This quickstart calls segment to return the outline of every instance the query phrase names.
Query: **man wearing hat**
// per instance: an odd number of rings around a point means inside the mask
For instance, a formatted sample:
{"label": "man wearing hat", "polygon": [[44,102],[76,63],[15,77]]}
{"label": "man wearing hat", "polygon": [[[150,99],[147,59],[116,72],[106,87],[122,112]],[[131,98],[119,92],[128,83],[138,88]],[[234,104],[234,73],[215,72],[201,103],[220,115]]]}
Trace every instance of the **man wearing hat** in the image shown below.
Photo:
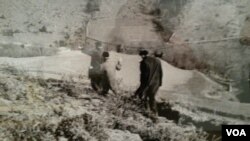
{"label": "man wearing hat", "polygon": [[[141,56],[142,60],[140,63],[140,69],[141,73],[140,80],[140,85],[138,89],[136,90],[135,95],[135,96],[139,96],[139,98],[146,102],[147,106],[147,108],[149,108],[152,113],[153,118],[155,118],[158,116],[157,107],[155,99],[155,96],[159,88],[162,84],[162,79],[163,75],[161,63],[159,59],[152,57],[148,56],[148,51],[144,49],[143,49],[139,51],[139,55]],[[159,54],[157,53],[157,55],[161,55]]]}

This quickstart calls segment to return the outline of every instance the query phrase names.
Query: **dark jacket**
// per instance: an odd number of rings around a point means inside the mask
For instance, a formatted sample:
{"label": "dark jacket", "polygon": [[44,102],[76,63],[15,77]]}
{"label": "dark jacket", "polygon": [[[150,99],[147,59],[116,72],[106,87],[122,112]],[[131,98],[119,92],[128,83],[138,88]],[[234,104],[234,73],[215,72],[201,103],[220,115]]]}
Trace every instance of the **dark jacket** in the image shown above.
{"label": "dark jacket", "polygon": [[144,92],[150,87],[154,85],[154,86],[158,87],[162,85],[162,79],[163,75],[161,63],[159,59],[151,57],[145,57],[140,63],[140,72],[141,70],[140,83],[141,83],[139,88],[137,89],[136,94],[137,95],[143,95]]}
{"label": "dark jacket", "polygon": [[97,75],[101,73],[101,63],[103,62],[102,55],[102,51],[96,50],[95,50],[90,54],[91,56],[91,61],[90,65],[91,65],[89,69],[89,76],[90,78],[95,75]]}

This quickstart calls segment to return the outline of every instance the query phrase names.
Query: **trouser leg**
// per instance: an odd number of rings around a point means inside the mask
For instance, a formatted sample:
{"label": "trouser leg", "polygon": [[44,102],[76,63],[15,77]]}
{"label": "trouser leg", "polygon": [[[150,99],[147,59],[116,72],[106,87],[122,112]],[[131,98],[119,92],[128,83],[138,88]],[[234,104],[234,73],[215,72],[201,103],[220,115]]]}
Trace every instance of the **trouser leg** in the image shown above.
{"label": "trouser leg", "polygon": [[114,85],[110,84],[110,81],[105,81],[104,87],[103,90],[104,93],[108,93],[109,90],[113,90],[111,91],[115,94],[119,93],[118,92],[118,91],[116,87]]}
{"label": "trouser leg", "polygon": [[106,74],[105,79],[105,86],[107,89],[111,89],[114,94],[117,94],[118,93],[118,89],[117,84],[115,77],[109,74],[110,75]]}
{"label": "trouser leg", "polygon": [[158,116],[157,105],[154,97],[150,97],[149,100],[149,105],[150,109],[155,116]]}
{"label": "trouser leg", "polygon": [[109,82],[110,88],[114,94],[118,94],[118,88],[116,83],[115,80],[110,80]]}
{"label": "trouser leg", "polygon": [[103,87],[102,94],[104,95],[108,94],[108,92],[110,88],[108,84],[104,84]]}
{"label": "trouser leg", "polygon": [[150,109],[153,115],[154,114],[156,116],[158,116],[157,104],[155,98],[155,96],[159,88],[159,86],[152,86],[154,87],[150,87],[147,94],[148,94],[148,104]]}
{"label": "trouser leg", "polygon": [[98,89],[98,87],[96,81],[94,77],[92,77],[91,80],[91,86],[93,90],[97,91]]}
{"label": "trouser leg", "polygon": [[106,73],[104,73],[102,77],[101,86],[102,84],[102,94],[104,95],[108,94],[108,92],[110,88],[110,86],[108,78]]}
{"label": "trouser leg", "polygon": [[102,79],[100,74],[96,74],[92,76],[91,79],[91,85],[93,89],[94,90],[98,92],[100,92],[102,88],[101,83]]}

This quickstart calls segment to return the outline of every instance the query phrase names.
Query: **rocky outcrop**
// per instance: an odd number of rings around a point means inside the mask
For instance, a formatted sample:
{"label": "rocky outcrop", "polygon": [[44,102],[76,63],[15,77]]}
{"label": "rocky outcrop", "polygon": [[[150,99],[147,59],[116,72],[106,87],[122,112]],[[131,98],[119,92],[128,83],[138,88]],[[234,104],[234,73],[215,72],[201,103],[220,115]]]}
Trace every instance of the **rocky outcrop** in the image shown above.
{"label": "rocky outcrop", "polygon": [[133,134],[128,131],[116,130],[112,130],[109,129],[105,130],[105,131],[109,137],[108,138],[109,141],[129,141],[127,140],[132,141],[142,141],[142,140],[138,134]]}

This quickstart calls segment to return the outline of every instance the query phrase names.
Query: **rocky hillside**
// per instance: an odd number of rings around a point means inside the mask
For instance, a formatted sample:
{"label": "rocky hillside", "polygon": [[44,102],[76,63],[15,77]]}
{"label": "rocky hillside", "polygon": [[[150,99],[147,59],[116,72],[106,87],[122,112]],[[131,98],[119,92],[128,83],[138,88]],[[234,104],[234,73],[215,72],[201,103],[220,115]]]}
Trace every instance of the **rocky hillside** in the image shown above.
{"label": "rocky hillside", "polygon": [[[163,71],[164,69],[163,85],[156,97],[159,107],[160,119],[165,118],[176,121],[179,121],[183,124],[193,123],[196,127],[200,127],[210,134],[218,134],[220,131],[219,124],[226,123],[231,124],[248,122],[250,117],[249,108],[249,104],[243,104],[238,102],[233,93],[228,92],[226,88],[215,82],[201,73],[196,71],[184,70],[178,69],[163,61],[162,60]],[[89,99],[95,99],[92,95],[102,98],[93,92],[89,87],[89,80],[87,79],[88,69],[91,57],[79,51],[73,51],[61,48],[62,49],[58,54],[53,56],[26,58],[12,58],[4,57],[0,58],[1,72],[3,79],[1,90],[3,105],[1,113],[9,115],[14,106],[18,110],[25,109],[26,102],[22,101],[15,103],[11,101],[30,95],[27,99],[34,103],[33,96],[40,98],[44,97],[43,93],[51,92],[47,89],[54,89],[63,91],[68,95],[77,98],[71,99],[73,103],[85,101],[77,96],[82,95],[90,96]],[[122,70],[117,73],[120,89],[124,92],[120,95],[103,98],[105,100],[113,99],[107,103],[115,103],[120,104],[124,101],[131,101],[126,105],[112,105],[111,107],[129,108],[128,106],[134,105],[134,113],[142,113],[147,111],[141,107],[140,102],[130,97],[138,86],[139,82],[139,57],[134,55],[128,55],[111,52],[111,58],[114,59],[122,58],[123,62]],[[47,110],[41,105],[37,105],[37,114],[43,114]],[[5,78],[13,75],[14,80]],[[78,114],[80,111],[72,111],[72,114]],[[97,110],[104,105],[96,105]],[[51,97],[57,93],[53,91]],[[66,104],[64,107],[68,107],[66,103],[62,103],[62,105]],[[28,86],[33,83],[36,86]],[[28,87],[32,87],[30,93]],[[49,101],[43,101],[43,104],[45,104]],[[33,112],[28,109],[26,112]],[[39,84],[35,84],[37,80]],[[45,88],[39,88],[45,86]]]}
{"label": "rocky hillside", "polygon": [[[18,1],[12,0],[1,0],[0,11],[0,32],[1,42],[5,42],[9,43],[18,42],[25,44],[36,44],[42,46],[53,46],[60,43],[60,40],[66,40],[64,39],[75,35],[75,32],[82,29],[84,27],[86,19],[88,19],[88,15],[85,11],[87,1],[77,0],[70,1],[64,0],[49,1],[29,0],[22,0]],[[61,41],[61,46],[64,43]]]}
{"label": "rocky hillside", "polygon": [[[205,63],[209,71],[214,72],[232,81],[234,86],[238,88],[238,90],[233,92],[243,101],[247,102],[249,99],[249,92],[250,92],[247,80],[249,76],[250,65],[250,60],[249,56],[250,52],[248,40],[250,34],[248,25],[250,11],[249,8],[249,2],[243,0],[239,1],[225,0],[211,0],[206,2],[197,0],[178,0],[174,2],[162,0],[158,7],[161,11],[162,15],[160,22],[165,29],[170,30],[173,34],[170,39],[170,42],[179,46],[184,46],[190,48],[194,54],[195,57],[201,62]],[[187,58],[185,52],[178,51],[186,56],[181,57]],[[171,58],[167,59],[171,61]]]}
{"label": "rocky hillside", "polygon": [[[30,77],[12,67],[1,67],[0,84],[1,91],[0,99],[1,103],[0,108],[1,120],[0,125],[0,138],[6,140],[56,140],[65,141],[63,140],[74,141],[140,141],[157,140],[161,141],[170,140],[191,140],[204,141],[212,136],[192,125],[187,125],[180,123],[176,123],[161,116],[157,123],[148,118],[144,108],[139,101],[130,98],[131,92],[124,91],[122,95],[114,95],[111,93],[106,97],[98,95],[91,90],[88,83],[76,82],[68,78],[61,80],[37,78]],[[214,140],[218,140],[217,136]]]}

